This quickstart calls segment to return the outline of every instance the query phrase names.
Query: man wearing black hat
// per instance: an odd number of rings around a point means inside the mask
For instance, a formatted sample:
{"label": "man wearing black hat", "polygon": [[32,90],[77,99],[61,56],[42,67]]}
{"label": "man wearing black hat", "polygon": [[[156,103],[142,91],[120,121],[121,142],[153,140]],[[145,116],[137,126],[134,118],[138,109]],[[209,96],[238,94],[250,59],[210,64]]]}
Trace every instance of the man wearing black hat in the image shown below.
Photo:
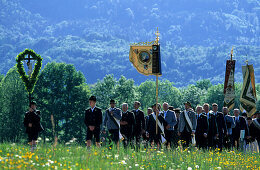
{"label": "man wearing black hat", "polygon": [[37,105],[35,101],[32,101],[29,106],[30,107],[28,112],[26,112],[24,119],[24,125],[26,128],[26,132],[28,135],[29,143],[31,146],[31,152],[32,152],[36,149],[37,145],[36,146],[36,141],[38,137],[39,131],[40,133],[43,129],[44,130],[40,122],[41,116],[40,117],[40,112],[41,111],[37,110],[36,111]]}
{"label": "man wearing black hat", "polygon": [[104,116],[103,128],[103,132],[105,133],[105,129],[107,128],[109,132],[109,143],[111,143],[113,141],[119,148],[119,139],[121,138],[120,127],[120,121],[122,117],[122,113],[121,110],[115,107],[116,103],[115,100],[111,99],[110,102],[110,108],[107,109]]}
{"label": "man wearing black hat", "polygon": [[184,103],[185,106],[185,110],[180,114],[180,119],[179,123],[178,128],[179,135],[184,142],[183,146],[186,147],[188,147],[191,142],[192,136],[196,135],[195,134],[196,128],[196,116],[191,106],[191,103],[189,102]]}
{"label": "man wearing black hat", "polygon": [[86,139],[87,143],[87,147],[90,147],[91,145],[91,141],[94,135],[94,137],[96,142],[96,146],[99,147],[100,147],[100,127],[102,123],[102,112],[100,108],[96,107],[96,98],[95,96],[91,96],[89,99],[89,102],[90,108],[85,110],[85,117],[84,122],[87,127],[87,135]]}

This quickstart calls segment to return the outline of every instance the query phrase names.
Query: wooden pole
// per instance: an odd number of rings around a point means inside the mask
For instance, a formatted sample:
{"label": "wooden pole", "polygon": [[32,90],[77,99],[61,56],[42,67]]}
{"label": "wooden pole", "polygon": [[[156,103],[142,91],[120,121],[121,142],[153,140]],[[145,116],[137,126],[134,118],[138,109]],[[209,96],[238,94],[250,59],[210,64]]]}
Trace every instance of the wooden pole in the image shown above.
{"label": "wooden pole", "polygon": [[[158,73],[156,76],[156,108],[158,111]],[[156,113],[156,134],[158,134],[158,113]]]}

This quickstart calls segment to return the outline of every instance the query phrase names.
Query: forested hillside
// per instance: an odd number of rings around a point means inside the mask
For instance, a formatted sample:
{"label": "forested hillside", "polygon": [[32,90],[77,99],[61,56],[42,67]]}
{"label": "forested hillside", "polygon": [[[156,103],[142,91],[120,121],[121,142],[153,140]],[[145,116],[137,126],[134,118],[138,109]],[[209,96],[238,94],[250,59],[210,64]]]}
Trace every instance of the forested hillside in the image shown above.
{"label": "forested hillside", "polygon": [[234,57],[237,61],[236,70],[236,82],[242,82],[241,66],[247,58],[255,66],[256,82],[260,81],[260,25],[259,21],[260,13],[260,2],[256,0],[195,0],[191,1],[185,0],[146,0],[142,1],[134,0],[125,1],[115,0],[108,1],[102,0],[93,1],[85,0],[66,0],[62,1],[54,0],[39,1],[35,0],[0,0],[0,73],[4,74],[15,65],[15,56],[26,48],[33,49],[42,56],[44,65],[51,61],[71,63],[75,65],[76,69],[82,71],[89,83],[93,84],[108,74],[114,74],[117,79],[123,74],[126,78],[133,78],[138,85],[145,80],[153,78],[140,75],[131,65],[128,58],[129,43],[154,40],[157,26],[161,34],[160,40],[162,52],[162,63],[163,75],[160,79],[167,79],[175,83],[175,86],[186,86],[202,79],[210,79],[213,84],[224,83],[225,61],[229,56],[232,46],[234,46]]}

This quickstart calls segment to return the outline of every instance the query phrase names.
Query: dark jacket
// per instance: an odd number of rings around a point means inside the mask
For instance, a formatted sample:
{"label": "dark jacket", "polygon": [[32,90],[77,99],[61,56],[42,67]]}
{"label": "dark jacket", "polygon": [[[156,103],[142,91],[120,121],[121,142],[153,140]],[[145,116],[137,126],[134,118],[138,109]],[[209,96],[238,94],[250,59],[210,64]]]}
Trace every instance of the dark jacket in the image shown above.
{"label": "dark jacket", "polygon": [[216,117],[216,121],[218,129],[218,131],[219,135],[223,135],[227,133],[227,128],[225,120],[224,114],[220,112],[217,112]]}
{"label": "dark jacket", "polygon": [[[236,119],[237,118],[233,117],[236,125],[235,126],[232,130],[232,134],[234,139],[236,139],[236,140],[240,138],[240,134],[241,130],[245,130],[245,132],[247,132],[247,128],[246,121],[242,116],[239,116],[239,120],[237,122]],[[246,137],[246,134],[245,135]]]}
{"label": "dark jacket", "polygon": [[209,116],[208,118],[207,113],[204,113],[204,114],[207,118],[209,126],[208,134],[208,138],[214,138],[215,135],[218,134],[218,128],[216,118],[216,116],[212,113],[210,111]]}
{"label": "dark jacket", "polygon": [[137,134],[141,134],[141,130],[143,129],[144,131],[145,127],[145,123],[144,112],[140,110],[136,111],[137,110],[132,110],[132,111],[134,114],[135,118],[135,122],[134,133]]}
{"label": "dark jacket", "polygon": [[207,118],[204,114],[200,114],[202,115],[198,116],[197,121],[197,125],[195,134],[197,135],[195,136],[203,136],[205,132],[207,135],[208,133],[209,127]]}
{"label": "dark jacket", "polygon": [[[40,114],[39,113],[41,112],[37,111],[33,111],[35,112],[26,112],[25,116],[24,117],[24,121],[23,123],[26,128],[26,133],[39,133],[39,132],[44,130],[40,122],[41,118]],[[32,127],[29,127],[29,123],[33,124],[32,125]]]}
{"label": "dark jacket", "polygon": [[[156,120],[154,119],[152,114],[150,115],[149,116],[147,126],[147,131],[149,134],[149,136],[155,135],[156,133]],[[167,123],[161,115],[158,115],[158,119],[160,122],[164,127],[164,130],[167,125]],[[158,125],[158,131],[160,135],[162,132],[160,128],[159,127]],[[153,114],[155,114],[154,112]]]}
{"label": "dark jacket", "polygon": [[121,134],[126,135],[129,137],[130,136],[132,136],[135,124],[135,118],[133,113],[129,111],[125,112],[127,113],[122,113],[122,116],[121,121],[125,121],[129,124],[125,125],[120,125],[120,130]]}
{"label": "dark jacket", "polygon": [[85,110],[85,117],[84,122],[87,127],[90,126],[95,126],[95,128],[100,128],[103,119],[102,118],[102,110],[100,108],[96,107],[95,107],[93,111],[93,113],[91,109],[91,108]]}

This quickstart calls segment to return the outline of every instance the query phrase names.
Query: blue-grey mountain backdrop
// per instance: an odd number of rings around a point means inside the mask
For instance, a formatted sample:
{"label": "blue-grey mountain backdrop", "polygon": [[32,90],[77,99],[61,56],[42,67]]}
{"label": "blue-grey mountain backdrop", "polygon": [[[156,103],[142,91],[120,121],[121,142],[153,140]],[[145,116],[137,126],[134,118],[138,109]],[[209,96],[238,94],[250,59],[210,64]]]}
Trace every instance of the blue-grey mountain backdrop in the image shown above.
{"label": "blue-grey mountain backdrop", "polygon": [[185,86],[202,79],[210,79],[213,84],[224,83],[225,65],[226,60],[230,57],[231,49],[234,45],[234,57],[237,61],[235,77],[237,83],[242,81],[241,67],[247,58],[250,64],[254,64],[256,81],[260,83],[260,0],[254,0],[46,0],[42,1],[36,0],[0,0],[0,73],[4,74],[15,65],[15,57],[26,48],[33,49],[44,58],[43,63],[45,64],[52,61],[69,63],[74,64],[77,69],[84,73],[88,83],[92,84],[101,79],[107,74],[114,74],[117,79],[123,74],[127,78],[133,78],[136,83],[140,83],[146,80],[154,78],[141,75],[132,67],[129,61],[129,44],[135,42],[151,41],[155,39],[156,27],[159,27],[161,48],[163,76],[159,79],[167,79],[174,82],[176,86]]}

